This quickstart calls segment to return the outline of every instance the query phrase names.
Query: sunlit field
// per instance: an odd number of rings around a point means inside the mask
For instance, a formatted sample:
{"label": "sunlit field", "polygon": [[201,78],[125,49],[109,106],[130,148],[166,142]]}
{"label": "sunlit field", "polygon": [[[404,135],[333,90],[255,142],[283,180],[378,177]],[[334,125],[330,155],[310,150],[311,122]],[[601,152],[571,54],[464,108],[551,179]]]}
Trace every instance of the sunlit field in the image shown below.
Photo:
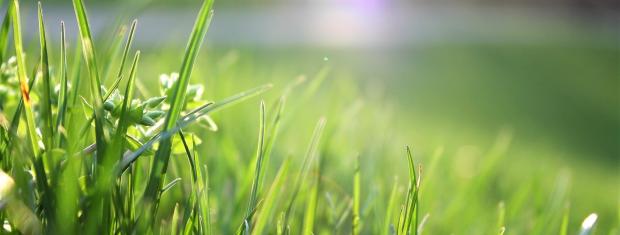
{"label": "sunlit field", "polygon": [[[76,0],[69,3],[0,0],[2,22],[0,29],[0,169],[0,234],[399,234],[620,234],[620,69],[619,29],[589,26],[585,23],[557,23],[564,28],[545,26],[517,27],[497,33],[490,29],[481,41],[466,33],[444,34],[427,29],[428,37],[415,37],[414,22],[402,21],[403,29],[387,30],[390,25],[375,24],[370,28],[402,33],[378,36],[349,20],[359,18],[334,11],[321,12],[311,34],[286,30],[265,29],[265,34],[235,31],[236,23],[225,24],[236,15],[261,18],[258,12],[233,10],[243,2],[183,1],[189,7],[181,14],[194,20],[186,25],[162,26],[141,18],[165,8],[152,8],[130,1],[122,12],[99,2]],[[266,9],[274,3],[251,3],[252,8]],[[218,24],[218,7],[224,8],[223,22]],[[377,8],[381,1],[367,1]],[[112,18],[101,23],[102,14]],[[360,34],[375,38],[359,39]],[[279,26],[287,24],[265,20]]]}

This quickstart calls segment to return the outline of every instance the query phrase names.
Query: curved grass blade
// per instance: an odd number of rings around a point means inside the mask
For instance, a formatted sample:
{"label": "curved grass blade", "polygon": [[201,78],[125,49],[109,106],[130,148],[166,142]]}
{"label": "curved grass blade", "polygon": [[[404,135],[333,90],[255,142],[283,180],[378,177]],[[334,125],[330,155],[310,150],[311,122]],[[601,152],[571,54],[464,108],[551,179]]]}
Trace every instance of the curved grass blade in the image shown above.
{"label": "curved grass blade", "polygon": [[[174,86],[172,96],[170,100],[171,105],[168,114],[165,119],[163,132],[174,128],[179,117],[184,104],[186,92],[188,85],[194,62],[204,38],[212,16],[211,11],[213,0],[205,0],[201,8],[192,32],[181,67],[178,80]],[[151,172],[143,198],[143,200],[146,204],[145,210],[149,218],[143,220],[145,224],[139,227],[143,230],[151,222],[150,219],[156,214],[162,185],[162,178],[166,173],[169,160],[171,153],[172,142],[170,138],[166,138],[161,140],[153,162],[151,168]]]}

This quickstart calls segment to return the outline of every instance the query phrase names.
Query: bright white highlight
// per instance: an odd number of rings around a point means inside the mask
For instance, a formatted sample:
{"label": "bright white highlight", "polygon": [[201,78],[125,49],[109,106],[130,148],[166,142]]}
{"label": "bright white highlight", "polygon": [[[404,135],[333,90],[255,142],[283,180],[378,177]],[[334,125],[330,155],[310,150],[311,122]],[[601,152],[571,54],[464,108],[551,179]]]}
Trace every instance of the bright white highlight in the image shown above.
{"label": "bright white highlight", "polygon": [[579,234],[582,235],[587,235],[591,233],[592,229],[596,222],[598,217],[597,214],[593,213],[591,214],[585,218],[581,226],[581,230]]}

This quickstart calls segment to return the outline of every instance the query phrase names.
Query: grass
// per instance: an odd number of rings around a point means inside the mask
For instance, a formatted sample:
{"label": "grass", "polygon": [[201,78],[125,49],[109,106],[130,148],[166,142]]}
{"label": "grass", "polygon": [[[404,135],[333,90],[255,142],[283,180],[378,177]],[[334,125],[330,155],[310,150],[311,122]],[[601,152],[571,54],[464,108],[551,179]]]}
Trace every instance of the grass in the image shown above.
{"label": "grass", "polygon": [[[299,71],[260,74],[260,65],[240,62],[230,53],[212,60],[202,60],[199,51],[213,14],[213,0],[206,0],[200,9],[184,53],[164,51],[168,56],[182,55],[180,61],[149,55],[148,50],[134,51],[132,43],[138,23],[134,21],[112,34],[113,40],[99,42],[92,36],[85,5],[81,0],[73,0],[79,31],[79,46],[69,48],[62,21],[59,44],[52,46],[53,40],[46,37],[46,24],[43,20],[44,6],[38,6],[38,52],[27,58],[22,44],[19,1],[9,1],[0,33],[2,66],[0,94],[0,221],[4,222],[2,233],[25,234],[77,234],[82,233],[123,234],[434,234],[613,234],[618,231],[618,209],[594,211],[598,202],[617,209],[618,204],[584,188],[570,189],[570,176],[550,170],[513,172],[505,164],[520,164],[518,160],[507,158],[513,137],[510,131],[501,132],[487,151],[464,147],[455,152],[439,148],[432,155],[406,147],[403,153],[398,146],[404,141],[397,134],[409,130],[407,126],[395,126],[390,115],[406,114],[402,109],[390,110],[387,100],[367,98],[357,81],[349,79],[331,66],[320,67],[312,76],[294,76]],[[572,199],[572,190],[593,194],[585,200]],[[178,67],[178,74],[153,69]],[[261,75],[276,85],[262,84]],[[543,165],[540,158],[525,163]],[[29,68],[34,69],[31,77],[26,76]],[[164,73],[158,80],[151,75]]]}

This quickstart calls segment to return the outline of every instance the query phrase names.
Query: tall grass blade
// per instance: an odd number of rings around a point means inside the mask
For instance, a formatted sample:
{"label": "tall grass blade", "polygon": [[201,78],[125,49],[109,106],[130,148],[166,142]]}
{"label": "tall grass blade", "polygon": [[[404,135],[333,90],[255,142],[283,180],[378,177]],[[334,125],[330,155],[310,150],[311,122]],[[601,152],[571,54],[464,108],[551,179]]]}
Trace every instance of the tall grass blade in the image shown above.
{"label": "tall grass blade", "polygon": [[318,202],[318,196],[320,181],[320,156],[317,157],[316,171],[313,178],[313,183],[310,189],[309,196],[306,206],[305,211],[303,225],[303,230],[302,235],[314,235],[314,227],[317,208]]}
{"label": "tall grass blade", "polygon": [[123,151],[124,136],[125,136],[130,125],[129,121],[130,119],[129,114],[131,107],[131,102],[133,99],[135,84],[134,82],[136,77],[137,67],[140,57],[140,50],[135,55],[131,68],[126,87],[123,102],[121,108],[121,114],[120,114],[116,132],[115,135],[112,149],[113,155],[120,156]]}
{"label": "tall grass blade", "polygon": [[562,216],[562,221],[560,227],[559,235],[567,235],[568,233],[568,229],[569,219],[570,209],[568,205],[567,205]]}
{"label": "tall grass blade", "polygon": [[7,10],[5,15],[1,26],[0,27],[0,61],[5,61],[8,57],[8,53],[7,53],[9,41],[9,33],[11,21],[11,13],[13,10],[13,5],[10,1],[8,4]]}
{"label": "tall grass blade", "polygon": [[[61,36],[60,59],[60,67],[59,65],[60,73],[60,87],[57,106],[58,108],[58,112],[56,122],[56,129],[60,134],[60,128],[64,126],[64,122],[67,110],[67,106],[68,98],[67,94],[68,90],[67,64],[66,32],[64,21],[61,21]],[[60,148],[61,144],[60,142],[62,135],[58,134],[56,137],[56,143]]]}
{"label": "tall grass blade", "polygon": [[16,53],[18,72],[17,74],[19,79],[21,95],[23,101],[29,139],[34,156],[38,156],[40,151],[38,144],[39,139],[36,133],[36,129],[30,96],[30,91],[27,80],[26,69],[21,32],[21,25],[18,0],[13,0],[12,14],[14,42]]}
{"label": "tall grass blade", "polygon": [[[107,134],[103,127],[105,121],[103,115],[103,97],[101,93],[101,84],[96,59],[94,46],[86,13],[82,0],[73,0],[74,8],[78,24],[82,46],[83,55],[89,72],[90,80],[90,89],[92,97],[92,102],[94,107],[95,125],[97,153],[99,156],[103,156],[106,149]],[[104,157],[100,157],[96,159],[100,164]]]}
{"label": "tall grass blade", "polygon": [[411,150],[409,146],[406,146],[406,151],[408,159],[409,169],[409,177],[410,177],[406,200],[401,211],[401,215],[399,221],[398,231],[397,234],[417,234],[418,222],[418,212],[419,210],[418,205],[419,181],[416,174],[415,167]]}
{"label": "tall grass blade", "polygon": [[[205,35],[212,15],[211,8],[214,0],[205,0],[200,11],[192,32],[181,67],[178,81],[174,84],[172,96],[170,98],[170,109],[165,119],[163,132],[173,129],[179,117],[185,101],[185,96],[194,62]],[[161,140],[153,162],[151,168],[151,172],[143,198],[143,200],[146,204],[145,211],[149,217],[154,216],[157,211],[162,183],[162,178],[166,173],[169,160],[171,153],[171,146],[172,142],[168,137]],[[150,218],[142,221],[148,221],[147,224],[151,222]]]}
{"label": "tall grass blade", "polygon": [[52,87],[49,66],[49,60],[48,55],[47,42],[45,30],[45,26],[43,20],[43,14],[42,7],[40,2],[38,2],[38,21],[39,25],[40,59],[40,68],[42,73],[43,87],[43,93],[41,103],[43,107],[43,111],[41,113],[41,118],[43,121],[43,141],[46,148],[46,152],[50,152],[54,145],[54,128],[52,112],[51,91]]}
{"label": "tall grass blade", "polygon": [[395,206],[396,208],[396,196],[398,189],[398,184],[396,179],[395,178],[394,182],[388,201],[387,208],[385,214],[385,218],[383,223],[382,234],[387,235],[392,234],[390,230],[390,226],[393,225],[392,222],[394,211]]}
{"label": "tall grass blade", "polygon": [[[252,221],[252,216],[257,208],[256,208],[258,200],[258,194],[260,189],[259,184],[261,181],[261,177],[264,173],[262,171],[262,166],[264,157],[265,129],[265,105],[264,101],[261,101],[260,105],[259,124],[260,122],[259,129],[258,140],[256,158],[257,159],[254,172],[254,176],[253,180],[252,187],[244,220],[247,221]],[[251,230],[245,230],[245,227],[241,226],[244,228],[243,232],[248,232]]]}
{"label": "tall grass blade", "polygon": [[124,70],[124,66],[130,50],[134,37],[137,24],[137,20],[133,20],[131,26],[131,27],[126,44],[125,44],[119,67],[119,69],[116,75],[116,78],[120,78],[122,75]]}
{"label": "tall grass blade", "polygon": [[312,160],[316,157],[319,146],[320,140],[325,126],[326,120],[325,118],[321,118],[317,123],[313,132],[312,138],[304,159],[302,166],[301,172],[297,176],[293,186],[293,190],[290,201],[289,201],[283,216],[281,224],[284,229],[283,233],[286,234],[291,233],[288,231],[289,225],[289,221],[290,216],[295,204],[297,197],[301,190],[301,186],[303,181],[308,173]]}
{"label": "tall grass blade", "polygon": [[260,210],[256,211],[255,221],[256,221],[252,231],[253,234],[263,234],[263,230],[264,230],[272,215],[274,208],[277,204],[276,199],[278,198],[278,194],[282,188],[285,181],[285,178],[288,174],[288,168],[289,162],[288,157],[283,163],[278,172],[266,196],[264,201],[261,206]]}
{"label": "tall grass blade", "polygon": [[353,184],[353,206],[352,235],[356,235],[360,234],[361,230],[360,206],[361,196],[361,184],[360,161],[359,154],[356,159],[356,163],[355,168]]}

